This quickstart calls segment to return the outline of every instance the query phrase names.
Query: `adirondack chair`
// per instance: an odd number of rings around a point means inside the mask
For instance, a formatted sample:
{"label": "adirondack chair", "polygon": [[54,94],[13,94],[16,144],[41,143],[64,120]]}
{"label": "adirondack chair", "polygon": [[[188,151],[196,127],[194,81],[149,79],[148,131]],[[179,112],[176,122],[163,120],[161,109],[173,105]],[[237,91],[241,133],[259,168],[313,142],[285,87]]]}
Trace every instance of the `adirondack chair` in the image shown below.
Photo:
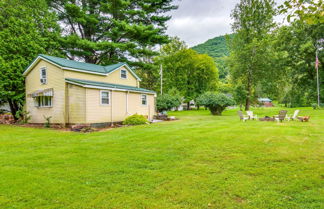
{"label": "adirondack chair", "polygon": [[242,120],[244,122],[249,119],[249,116],[243,115],[242,111],[239,111],[237,112],[240,118],[240,120]]}
{"label": "adirondack chair", "polygon": [[274,117],[277,122],[281,122],[284,121],[285,117],[286,117],[287,111],[285,110],[281,110],[280,112],[279,110],[279,115],[275,116]]}
{"label": "adirondack chair", "polygon": [[286,119],[289,121],[292,120],[296,120],[298,116],[299,112],[299,110],[295,110],[293,115],[292,116],[288,115],[286,115]]}
{"label": "adirondack chair", "polygon": [[258,119],[257,115],[255,115],[254,116],[253,111],[246,111],[246,112],[249,117],[249,119],[254,119],[252,120],[256,119],[257,120]]}

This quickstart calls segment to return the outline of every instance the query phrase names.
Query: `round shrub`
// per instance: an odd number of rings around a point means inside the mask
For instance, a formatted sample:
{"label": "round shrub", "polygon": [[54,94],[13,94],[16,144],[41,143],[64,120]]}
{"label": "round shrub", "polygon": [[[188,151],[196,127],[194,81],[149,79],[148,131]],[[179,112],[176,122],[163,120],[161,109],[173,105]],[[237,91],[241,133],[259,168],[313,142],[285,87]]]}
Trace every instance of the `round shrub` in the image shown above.
{"label": "round shrub", "polygon": [[162,94],[164,95],[159,95],[157,98],[157,110],[160,112],[169,110],[180,105],[181,105],[182,98],[180,96],[167,94]]}
{"label": "round shrub", "polygon": [[142,115],[134,114],[134,115],[127,117],[123,122],[124,125],[140,125],[145,124],[149,121]]}
{"label": "round shrub", "polygon": [[221,115],[221,114],[225,109],[228,106],[234,105],[235,103],[233,99],[229,97],[222,93],[220,93],[206,92],[198,97],[197,99],[197,103],[201,105],[203,105],[209,109],[212,115]]}

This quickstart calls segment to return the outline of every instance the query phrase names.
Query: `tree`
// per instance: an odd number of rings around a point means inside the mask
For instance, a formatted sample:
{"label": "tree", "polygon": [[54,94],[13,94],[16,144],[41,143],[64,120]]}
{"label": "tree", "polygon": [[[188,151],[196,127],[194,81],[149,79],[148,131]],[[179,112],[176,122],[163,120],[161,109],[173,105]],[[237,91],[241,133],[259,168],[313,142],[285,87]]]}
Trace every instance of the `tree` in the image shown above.
{"label": "tree", "polygon": [[169,44],[163,46],[161,52],[161,56],[157,57],[156,60],[157,65],[162,64],[163,66],[163,88],[167,91],[172,88],[176,88],[184,97],[186,102],[188,103],[199,95],[207,91],[215,90],[217,86],[218,80],[218,71],[216,67],[213,59],[207,55],[202,55],[191,49],[187,49],[183,42],[181,42],[177,39],[175,39]]}
{"label": "tree", "polygon": [[41,0],[1,0],[0,3],[0,59],[0,97],[8,103],[10,107],[12,115],[16,118],[16,113],[23,105],[25,91],[24,90],[24,79],[22,75],[24,70],[38,54],[42,53],[58,55],[57,49],[59,48],[58,42],[59,28],[56,22],[55,16],[49,12],[45,1]]}
{"label": "tree", "polygon": [[212,115],[221,115],[227,106],[230,106],[235,104],[234,100],[231,98],[222,93],[207,92],[201,95],[197,98],[197,102],[199,105],[203,105],[209,109]]}
{"label": "tree", "polygon": [[157,110],[161,112],[164,111],[171,110],[171,109],[179,106],[180,104],[181,106],[181,101],[182,99],[177,96],[172,95],[168,94],[162,94],[164,95],[159,95],[157,98]]}
{"label": "tree", "polygon": [[[278,88],[278,100],[286,104],[293,106],[307,106],[316,101],[317,96],[316,89],[315,53],[317,41],[324,36],[324,24],[308,24],[304,21],[296,20],[290,24],[292,25],[282,27],[275,31],[274,31],[273,35],[275,42],[273,43],[276,50],[280,55],[280,59],[277,59],[277,68],[280,70],[283,80],[280,81],[280,85]],[[323,64],[319,64],[319,77],[324,78]],[[318,56],[320,63],[324,63],[323,51],[320,51]],[[324,90],[322,87],[321,91],[322,101],[324,98]]]}
{"label": "tree", "polygon": [[323,0],[286,0],[283,4],[279,6],[280,12],[282,14],[287,14],[287,22],[291,22],[292,18],[297,18],[301,21],[311,25],[314,24],[320,24],[324,23],[324,5]]}
{"label": "tree", "polygon": [[168,37],[165,33],[166,27],[166,23],[171,17],[164,14],[178,7],[173,5],[171,0],[139,0],[135,1],[129,0],[66,0],[47,0],[52,9],[57,13],[63,30],[62,34],[63,38],[62,45],[67,56],[71,59],[80,59],[86,62],[102,65],[119,62],[125,62],[129,60],[133,60],[134,64],[143,64],[141,59],[155,55],[155,53],[152,49],[156,44],[168,43]]}
{"label": "tree", "polygon": [[269,37],[270,30],[274,27],[273,18],[275,12],[273,0],[241,0],[235,7],[232,13],[232,17],[234,21],[232,28],[235,34],[230,43],[230,57],[228,60],[230,67],[232,79],[236,82],[241,81],[244,85],[247,94],[246,96],[245,109],[249,111],[254,89],[261,79],[268,78],[275,74],[271,71],[271,59],[272,53],[271,48],[268,47],[271,40]]}
{"label": "tree", "polygon": [[238,84],[234,89],[233,94],[234,99],[239,106],[240,106],[240,110],[242,110],[242,107],[246,100],[246,96],[247,94],[245,89],[242,85]]}

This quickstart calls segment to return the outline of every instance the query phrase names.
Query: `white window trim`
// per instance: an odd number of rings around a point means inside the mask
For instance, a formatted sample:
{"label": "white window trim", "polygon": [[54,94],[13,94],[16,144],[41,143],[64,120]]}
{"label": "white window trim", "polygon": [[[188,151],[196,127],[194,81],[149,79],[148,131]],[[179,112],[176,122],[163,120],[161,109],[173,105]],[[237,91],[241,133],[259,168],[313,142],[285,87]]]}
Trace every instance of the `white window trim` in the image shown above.
{"label": "white window trim", "polygon": [[[141,94],[140,97],[140,102],[142,106],[147,106],[148,104],[148,98],[147,94]],[[146,104],[143,104],[142,101],[142,96],[145,95],[146,97]]]}
{"label": "white window trim", "polygon": [[45,78],[46,82],[44,83],[43,83],[40,81],[41,82],[41,85],[46,85],[48,82],[47,69],[47,68],[48,67],[44,66],[40,68],[40,79],[41,81],[42,77],[42,70],[45,69],[46,78],[45,76]]}
{"label": "white window trim", "polygon": [[[36,107],[39,108],[52,108],[53,106],[54,100],[53,102],[54,97],[52,96],[47,96],[51,98],[51,104],[46,106],[39,106],[38,103],[38,97],[35,97],[35,103],[37,104]],[[39,97],[43,97],[45,96],[41,96]]]}
{"label": "white window trim", "polygon": [[[128,71],[125,69],[121,69],[120,72],[120,78],[123,79],[127,79],[128,77]],[[126,73],[126,78],[123,78],[122,75],[122,71],[125,71]]]}
{"label": "white window trim", "polygon": [[[101,90],[100,91],[100,105],[105,106],[109,106],[110,105],[111,91]],[[103,104],[102,101],[102,94],[103,92],[107,92],[108,94],[108,104]]]}

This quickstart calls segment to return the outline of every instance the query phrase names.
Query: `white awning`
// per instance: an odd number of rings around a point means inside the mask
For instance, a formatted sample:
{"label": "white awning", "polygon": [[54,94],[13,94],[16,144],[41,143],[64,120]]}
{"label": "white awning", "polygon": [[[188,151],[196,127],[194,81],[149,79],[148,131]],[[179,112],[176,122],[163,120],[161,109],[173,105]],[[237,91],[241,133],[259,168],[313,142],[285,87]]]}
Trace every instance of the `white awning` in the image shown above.
{"label": "white awning", "polygon": [[36,98],[34,97],[45,96],[53,96],[54,94],[54,92],[52,88],[48,89],[38,90],[30,94],[31,97]]}

